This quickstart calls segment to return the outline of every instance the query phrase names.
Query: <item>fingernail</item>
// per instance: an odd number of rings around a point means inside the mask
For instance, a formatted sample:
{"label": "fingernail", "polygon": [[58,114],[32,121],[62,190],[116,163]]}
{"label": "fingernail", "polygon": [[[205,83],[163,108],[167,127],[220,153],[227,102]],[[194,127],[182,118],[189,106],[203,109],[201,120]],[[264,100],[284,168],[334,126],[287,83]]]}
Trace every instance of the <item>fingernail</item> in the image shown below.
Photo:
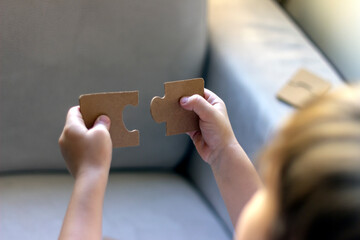
{"label": "fingernail", "polygon": [[110,121],[109,117],[105,116],[106,115],[101,115],[100,117],[99,115],[98,121],[103,123],[107,125],[111,122]]}
{"label": "fingernail", "polygon": [[182,97],[180,101],[181,104],[186,104],[188,102],[189,98],[190,97]]}

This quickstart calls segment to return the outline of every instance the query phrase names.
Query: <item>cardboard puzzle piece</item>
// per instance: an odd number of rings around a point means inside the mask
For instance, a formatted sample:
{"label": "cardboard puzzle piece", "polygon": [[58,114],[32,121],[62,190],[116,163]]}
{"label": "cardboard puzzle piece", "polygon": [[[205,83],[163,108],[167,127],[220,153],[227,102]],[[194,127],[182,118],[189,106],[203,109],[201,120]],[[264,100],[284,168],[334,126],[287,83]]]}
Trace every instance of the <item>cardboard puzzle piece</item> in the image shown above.
{"label": "cardboard puzzle piece", "polygon": [[182,96],[189,96],[197,94],[204,96],[204,81],[201,77],[197,79],[193,79],[169,82],[164,83],[165,91],[165,96],[161,98],[162,97],[154,97],[151,102],[150,106],[151,114],[153,118],[157,123],[166,122],[166,136],[174,135],[184,133],[191,131],[199,130],[199,118],[194,112],[185,110],[181,107],[179,102]]}
{"label": "cardboard puzzle piece", "polygon": [[104,93],[86,94],[79,97],[80,108],[85,124],[87,128],[91,128],[98,116],[103,115],[107,115],[111,120],[111,125],[109,130],[114,148],[122,147],[137,146],[139,145],[139,131],[137,130],[129,131],[125,128],[122,117],[123,115],[122,113],[126,105],[138,105],[138,101],[139,95],[138,91],[133,91],[131,92],[120,92]]}
{"label": "cardboard puzzle piece", "polygon": [[331,87],[331,83],[330,83],[316,75],[304,69],[300,69],[286,84],[277,94],[277,98],[287,103],[299,108],[304,106],[308,102],[317,97],[326,93]]}

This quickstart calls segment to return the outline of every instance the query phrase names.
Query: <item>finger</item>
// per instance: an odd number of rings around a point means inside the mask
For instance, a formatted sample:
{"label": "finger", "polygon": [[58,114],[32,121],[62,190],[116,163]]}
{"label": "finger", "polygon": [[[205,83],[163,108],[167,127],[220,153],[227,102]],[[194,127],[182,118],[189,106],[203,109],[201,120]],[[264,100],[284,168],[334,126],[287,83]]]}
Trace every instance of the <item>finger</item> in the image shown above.
{"label": "finger", "polygon": [[203,147],[203,143],[204,143],[201,131],[195,131],[193,135],[192,134],[191,138],[198,152],[200,153]]}
{"label": "finger", "polygon": [[213,92],[205,88],[204,91],[204,95],[205,99],[212,105],[216,105],[215,104],[223,102],[222,101],[220,97],[219,97]]}
{"label": "finger", "polygon": [[67,114],[65,125],[59,139],[59,144],[62,145],[65,143],[65,139],[70,136],[73,136],[77,134],[81,134],[87,131],[87,129],[84,123],[80,110],[79,106],[75,106],[71,108],[70,108]]}
{"label": "finger", "polygon": [[212,95],[215,95],[215,93],[213,93],[213,92],[206,88],[204,88],[204,95],[205,99],[210,99],[208,98]]}
{"label": "finger", "polygon": [[180,103],[183,108],[190,111],[194,111],[199,117],[201,119],[205,121],[214,110],[212,106],[206,99],[201,96],[197,94],[194,95],[189,97],[185,97],[181,98]]}
{"label": "finger", "polygon": [[79,106],[75,106],[71,108],[70,108],[68,112],[66,121],[66,125],[72,125],[72,124],[84,126],[84,121],[81,114]]}
{"label": "finger", "polygon": [[196,134],[198,130],[194,130],[196,131],[187,132],[186,134],[192,139],[194,138],[192,137]]}
{"label": "finger", "polygon": [[95,128],[104,127],[108,132],[110,129],[111,121],[109,117],[105,115],[102,115],[98,117],[94,124],[93,128]]}

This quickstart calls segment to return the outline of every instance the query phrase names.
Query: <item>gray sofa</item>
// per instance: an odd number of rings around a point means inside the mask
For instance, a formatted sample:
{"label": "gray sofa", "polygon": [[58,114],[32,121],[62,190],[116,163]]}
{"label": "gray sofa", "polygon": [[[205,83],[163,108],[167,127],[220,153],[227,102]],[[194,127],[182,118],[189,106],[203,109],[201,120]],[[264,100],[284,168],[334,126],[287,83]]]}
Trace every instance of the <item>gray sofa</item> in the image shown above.
{"label": "gray sofa", "polygon": [[149,104],[152,97],[164,95],[163,82],[204,76],[207,87],[217,93],[226,102],[233,127],[239,141],[252,159],[280,122],[293,109],[275,99],[275,93],[299,68],[304,67],[331,81],[335,86],[343,83],[328,62],[280,8],[277,4],[269,0],[170,0],[142,1],[138,0],[30,1],[0,0],[0,232],[0,239],[57,239],[72,189],[73,179],[67,172],[57,144],[68,108],[78,104],[78,95],[85,93],[112,91],[139,90],[140,95],[138,107],[128,106],[124,111],[124,121],[128,129],[140,129],[140,147],[114,149],[110,178],[104,202],[103,235],[115,239],[197,239],[231,239],[233,229],[210,169],[196,154],[188,137],[184,135],[165,137],[165,125],[153,122],[149,112]]}

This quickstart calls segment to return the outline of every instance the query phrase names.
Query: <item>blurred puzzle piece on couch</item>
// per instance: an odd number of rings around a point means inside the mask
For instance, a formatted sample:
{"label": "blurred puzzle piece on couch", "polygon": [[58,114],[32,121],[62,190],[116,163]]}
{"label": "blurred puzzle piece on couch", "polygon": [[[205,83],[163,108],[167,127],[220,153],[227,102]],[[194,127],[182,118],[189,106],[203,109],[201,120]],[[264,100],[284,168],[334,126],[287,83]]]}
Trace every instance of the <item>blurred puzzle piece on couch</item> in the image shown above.
{"label": "blurred puzzle piece on couch", "polygon": [[139,144],[139,130],[128,131],[124,125],[122,113],[125,107],[130,104],[134,106],[138,105],[139,93],[138,91],[130,91],[128,92],[116,92],[104,93],[84,94],[79,97],[80,109],[82,115],[87,128],[91,128],[98,116],[103,115],[107,115],[111,120],[110,133],[113,145],[113,148],[136,146],[140,145]]}
{"label": "blurred puzzle piece on couch", "polygon": [[180,134],[192,131],[199,130],[199,118],[194,112],[185,110],[181,107],[179,102],[182,97],[197,94],[204,96],[204,81],[201,77],[196,79],[192,79],[169,82],[164,82],[165,93],[164,97],[154,97],[150,104],[150,109],[152,117],[157,123],[166,122],[166,136]]}
{"label": "blurred puzzle piece on couch", "polygon": [[300,108],[304,106],[308,102],[319,96],[325,94],[331,87],[331,83],[330,83],[316,75],[304,69],[300,69],[286,84],[277,94],[278,99],[296,107]]}

